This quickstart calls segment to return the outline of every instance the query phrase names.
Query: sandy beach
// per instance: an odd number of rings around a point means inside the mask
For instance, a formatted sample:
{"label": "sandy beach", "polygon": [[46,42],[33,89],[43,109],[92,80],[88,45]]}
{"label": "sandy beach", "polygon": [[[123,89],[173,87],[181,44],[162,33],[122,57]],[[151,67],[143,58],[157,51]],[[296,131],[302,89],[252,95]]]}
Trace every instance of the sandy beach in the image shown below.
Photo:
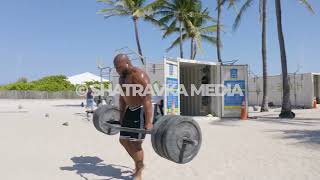
{"label": "sandy beach", "polygon": [[[146,167],[143,176],[145,180],[215,180],[316,180],[320,179],[320,109],[296,110],[297,118],[292,120],[276,119],[279,109],[274,109],[269,113],[250,113],[250,116],[256,116],[260,118],[243,121],[232,119],[215,119],[200,117],[196,118],[202,128],[203,138],[202,147],[197,157],[190,163],[183,165],[175,164],[156,155],[153,151],[149,136],[145,141],[144,145],[146,157],[145,161]],[[7,180],[111,180],[132,179],[131,174],[134,166],[133,162],[119,143],[118,136],[107,136],[95,130],[90,117],[88,118],[84,112],[84,108],[80,106],[81,100],[0,100],[0,114],[1,128],[0,133],[1,179]],[[68,121],[68,126],[61,125]]]}

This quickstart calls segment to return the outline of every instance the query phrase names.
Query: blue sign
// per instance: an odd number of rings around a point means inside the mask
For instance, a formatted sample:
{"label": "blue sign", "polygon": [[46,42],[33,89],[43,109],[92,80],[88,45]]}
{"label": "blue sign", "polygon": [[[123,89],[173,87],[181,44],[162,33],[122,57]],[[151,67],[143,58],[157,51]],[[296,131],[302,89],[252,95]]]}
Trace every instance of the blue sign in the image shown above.
{"label": "blue sign", "polygon": [[230,69],[230,77],[233,78],[238,78],[238,69]]}
{"label": "blue sign", "polygon": [[174,78],[167,78],[166,80],[167,88],[170,89],[174,89],[174,90],[178,89],[178,80]]}
{"label": "blue sign", "polygon": [[170,112],[173,105],[174,103],[174,110],[176,111],[177,108],[179,108],[179,95],[178,83],[178,79],[174,78],[166,78],[166,83],[167,95],[166,100],[167,106],[167,110]]}
{"label": "blue sign", "polygon": [[172,95],[174,94],[169,93],[169,95],[167,97],[167,108],[170,109],[171,109],[173,104],[174,102],[174,107],[177,108],[179,107],[178,96]]}
{"label": "blue sign", "polygon": [[234,89],[235,85],[237,85],[241,88],[243,95],[242,97],[240,94],[236,93],[234,95],[230,95],[226,94],[224,97],[224,104],[225,108],[234,109],[242,108],[241,107],[242,103],[245,99],[245,81],[243,80],[227,80],[229,81],[224,81],[224,83],[225,87],[226,87],[230,86],[232,91]]}

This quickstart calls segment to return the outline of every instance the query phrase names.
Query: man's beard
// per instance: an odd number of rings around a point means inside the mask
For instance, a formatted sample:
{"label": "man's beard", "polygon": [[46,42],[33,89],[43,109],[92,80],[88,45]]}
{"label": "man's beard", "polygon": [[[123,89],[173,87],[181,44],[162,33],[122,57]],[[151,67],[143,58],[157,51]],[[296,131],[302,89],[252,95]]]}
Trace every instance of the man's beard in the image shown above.
{"label": "man's beard", "polygon": [[129,73],[128,69],[125,69],[121,74],[122,79],[123,78],[126,78],[127,77]]}

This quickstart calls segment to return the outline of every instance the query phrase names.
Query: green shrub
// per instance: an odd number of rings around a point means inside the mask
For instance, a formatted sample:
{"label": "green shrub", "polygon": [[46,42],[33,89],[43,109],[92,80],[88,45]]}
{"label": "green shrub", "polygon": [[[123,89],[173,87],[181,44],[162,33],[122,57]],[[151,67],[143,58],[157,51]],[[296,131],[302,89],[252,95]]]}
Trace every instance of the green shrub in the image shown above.
{"label": "green shrub", "polygon": [[35,81],[27,82],[24,80],[2,86],[0,86],[0,90],[19,90],[17,91],[24,90],[28,90],[45,91],[49,91],[53,92],[60,91],[71,91],[75,90],[75,86],[73,85],[68,81],[67,80],[66,76],[60,75],[57,75],[53,76],[48,76]]}
{"label": "green shrub", "polygon": [[[95,86],[93,87],[100,90],[100,86],[101,88],[100,83],[99,81],[87,81],[89,82],[85,82],[85,85],[88,87],[91,85]],[[104,89],[108,89],[109,87],[109,82],[103,82],[103,85]]]}

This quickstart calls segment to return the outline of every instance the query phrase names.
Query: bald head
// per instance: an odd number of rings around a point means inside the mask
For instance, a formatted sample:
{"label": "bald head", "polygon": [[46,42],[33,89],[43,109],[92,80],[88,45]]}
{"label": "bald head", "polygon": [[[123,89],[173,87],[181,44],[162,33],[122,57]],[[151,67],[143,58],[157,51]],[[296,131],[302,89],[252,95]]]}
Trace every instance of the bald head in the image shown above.
{"label": "bald head", "polygon": [[125,54],[119,54],[115,56],[114,61],[114,65],[115,65],[121,62],[130,63],[131,64],[129,57]]}
{"label": "bald head", "polygon": [[119,54],[115,56],[114,61],[114,66],[119,74],[119,75],[124,76],[126,76],[129,72],[129,71],[132,66],[131,62],[129,58],[126,54]]}

